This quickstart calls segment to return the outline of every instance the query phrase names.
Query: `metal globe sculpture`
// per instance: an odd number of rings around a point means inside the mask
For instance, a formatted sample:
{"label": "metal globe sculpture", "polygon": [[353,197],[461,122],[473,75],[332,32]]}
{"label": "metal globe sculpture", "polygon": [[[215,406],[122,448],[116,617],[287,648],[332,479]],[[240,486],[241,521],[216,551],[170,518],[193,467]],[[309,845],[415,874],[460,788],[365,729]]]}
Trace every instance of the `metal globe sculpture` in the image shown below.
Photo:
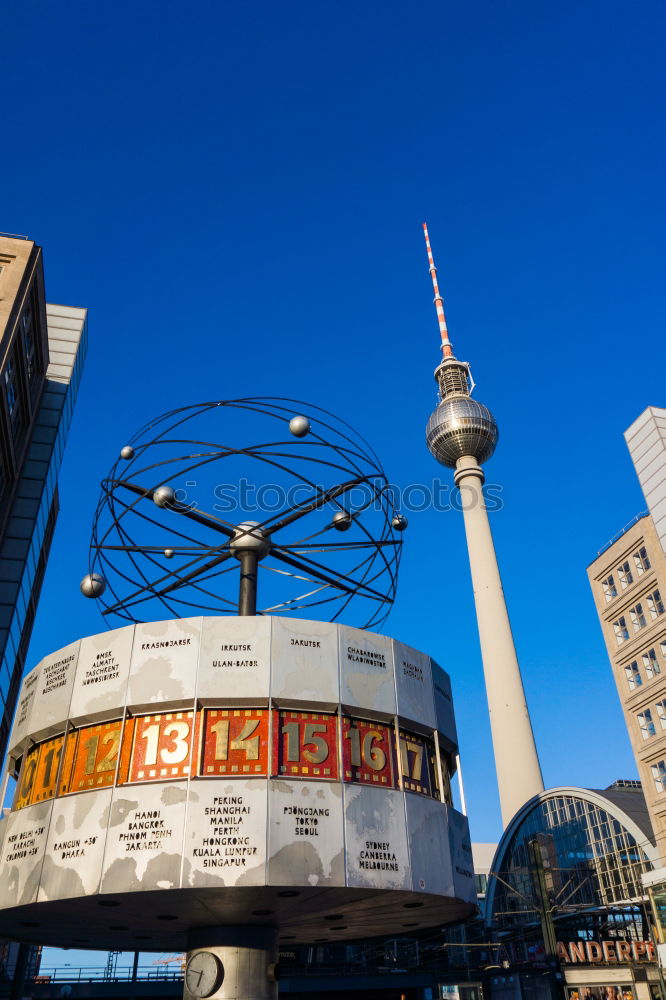
{"label": "metal globe sculpture", "polygon": [[458,460],[466,456],[473,456],[480,465],[488,460],[494,452],[499,436],[497,425],[492,414],[485,406],[469,396],[455,395],[444,399],[431,414],[426,427],[426,440],[428,448],[439,463],[450,468],[455,468]]}
{"label": "metal globe sculpture", "polygon": [[287,614],[317,607],[331,620],[370,628],[386,620],[395,596],[403,526],[395,511],[392,493],[379,459],[363,438],[347,424],[322,408],[290,399],[256,397],[200,403],[163,414],[146,424],[126,445],[104,481],[93,524],[89,571],[108,582],[106,590],[93,593],[109,625],[199,614]]}

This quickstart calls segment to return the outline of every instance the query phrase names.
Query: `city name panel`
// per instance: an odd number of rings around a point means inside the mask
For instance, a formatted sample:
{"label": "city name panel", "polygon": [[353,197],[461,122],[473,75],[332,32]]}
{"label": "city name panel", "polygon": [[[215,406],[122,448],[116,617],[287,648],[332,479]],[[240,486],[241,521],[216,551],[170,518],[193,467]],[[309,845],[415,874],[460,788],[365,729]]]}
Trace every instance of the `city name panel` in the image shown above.
{"label": "city name panel", "polygon": [[457,741],[449,676],[426,655],[387,637],[341,625],[285,618],[184,618],[132,626],[83,639],[45,658],[24,679],[10,742],[8,773],[17,779],[11,812],[0,821],[0,932],[53,944],[72,943],[94,947],[185,947],[191,927],[258,924],[277,927],[285,940],[312,941],[387,933],[459,919],[474,911],[475,897],[467,820],[452,807],[450,781],[456,765]]}

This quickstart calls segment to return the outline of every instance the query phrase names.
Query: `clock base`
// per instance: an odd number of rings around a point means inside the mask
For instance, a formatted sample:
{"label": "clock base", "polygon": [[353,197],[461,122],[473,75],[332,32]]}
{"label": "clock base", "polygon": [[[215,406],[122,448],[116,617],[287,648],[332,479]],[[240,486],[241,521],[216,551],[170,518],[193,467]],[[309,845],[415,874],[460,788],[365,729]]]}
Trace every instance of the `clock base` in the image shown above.
{"label": "clock base", "polygon": [[[186,969],[192,970],[189,976],[186,971],[183,1000],[277,1000],[278,995],[277,974],[278,950],[278,928],[239,926],[233,927],[210,927],[193,930],[189,933]],[[219,965],[221,972],[216,981],[207,966],[214,967],[215,963],[205,959],[203,953],[213,956]]]}

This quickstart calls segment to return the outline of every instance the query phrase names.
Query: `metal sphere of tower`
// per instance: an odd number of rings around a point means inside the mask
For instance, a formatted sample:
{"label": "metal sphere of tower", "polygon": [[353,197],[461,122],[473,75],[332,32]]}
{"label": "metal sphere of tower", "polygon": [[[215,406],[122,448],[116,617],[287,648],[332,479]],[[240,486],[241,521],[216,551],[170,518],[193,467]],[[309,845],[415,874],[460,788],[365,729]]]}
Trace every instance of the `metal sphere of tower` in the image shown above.
{"label": "metal sphere of tower", "polygon": [[493,455],[499,435],[494,417],[486,407],[473,398],[461,395],[444,398],[430,416],[426,429],[426,442],[430,451],[439,463],[449,468],[455,469],[459,459],[469,455],[474,456],[479,464],[483,464]]}

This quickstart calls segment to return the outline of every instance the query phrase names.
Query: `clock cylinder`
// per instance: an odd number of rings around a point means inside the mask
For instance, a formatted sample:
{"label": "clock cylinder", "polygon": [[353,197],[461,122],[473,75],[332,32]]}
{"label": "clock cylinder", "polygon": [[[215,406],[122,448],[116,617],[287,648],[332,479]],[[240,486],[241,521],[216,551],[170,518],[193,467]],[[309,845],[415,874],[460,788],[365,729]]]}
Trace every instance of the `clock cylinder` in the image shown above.
{"label": "clock cylinder", "polygon": [[221,967],[222,974],[212,992],[202,992],[197,989],[197,976],[185,977],[184,1000],[255,1000],[278,1000],[278,977],[276,973],[278,958],[278,928],[243,926],[234,927],[220,926],[192,931],[189,936],[186,969],[202,955],[213,955]]}
{"label": "clock cylinder", "polygon": [[17,781],[12,809],[0,821],[0,934],[53,945],[102,948],[188,951],[191,967],[185,983],[185,999],[276,1000],[278,941],[303,945],[400,933],[405,923],[424,929],[462,920],[474,913],[476,901],[467,819],[452,806],[451,785],[458,749],[449,675],[427,655],[390,637],[341,625],[292,617],[183,618],[139,624],[84,638],[45,657],[25,676],[9,745],[8,771]]}

